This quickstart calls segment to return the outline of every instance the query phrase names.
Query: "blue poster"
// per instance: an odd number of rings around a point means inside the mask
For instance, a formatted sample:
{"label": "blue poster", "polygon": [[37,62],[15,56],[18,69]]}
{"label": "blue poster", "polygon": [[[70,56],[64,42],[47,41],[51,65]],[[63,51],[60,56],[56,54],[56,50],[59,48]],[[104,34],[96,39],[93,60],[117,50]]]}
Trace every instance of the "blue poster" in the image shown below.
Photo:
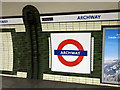
{"label": "blue poster", "polygon": [[104,35],[104,54],[103,67],[102,82],[107,83],[119,84],[120,82],[120,60],[119,56],[120,56],[119,50],[120,40],[119,42],[120,38],[120,30],[105,30]]}

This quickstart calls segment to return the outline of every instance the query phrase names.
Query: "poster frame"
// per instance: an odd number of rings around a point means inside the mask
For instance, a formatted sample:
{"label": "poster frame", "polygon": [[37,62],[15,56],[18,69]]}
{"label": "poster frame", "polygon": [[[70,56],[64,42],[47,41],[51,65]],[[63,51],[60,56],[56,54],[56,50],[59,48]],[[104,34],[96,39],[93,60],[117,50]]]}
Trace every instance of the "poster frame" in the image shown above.
{"label": "poster frame", "polygon": [[[112,83],[114,82],[107,82],[103,80],[104,70],[104,52],[105,46],[104,48],[105,44],[105,30],[120,30],[120,26],[118,25],[119,26],[115,25],[117,26],[104,26],[102,27],[103,37],[102,42],[103,40],[102,45],[102,70],[101,83],[108,84],[114,84],[112,85],[116,84],[114,85],[118,84],[117,85],[119,84],[120,86],[120,82]],[[118,53],[120,53],[119,50]],[[117,57],[120,58],[120,56]]]}

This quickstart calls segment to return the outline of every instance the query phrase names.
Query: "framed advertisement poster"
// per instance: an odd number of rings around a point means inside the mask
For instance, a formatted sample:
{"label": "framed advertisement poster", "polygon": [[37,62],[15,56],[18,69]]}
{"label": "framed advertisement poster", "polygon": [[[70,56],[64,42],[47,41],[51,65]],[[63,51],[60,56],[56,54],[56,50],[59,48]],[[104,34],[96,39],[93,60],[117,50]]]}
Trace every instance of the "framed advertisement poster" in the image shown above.
{"label": "framed advertisement poster", "polygon": [[103,46],[102,61],[102,83],[109,83],[116,84],[120,84],[120,51],[119,53],[120,49],[119,50],[120,46],[119,48],[120,44],[120,28],[112,27],[110,28],[104,28],[103,31]]}

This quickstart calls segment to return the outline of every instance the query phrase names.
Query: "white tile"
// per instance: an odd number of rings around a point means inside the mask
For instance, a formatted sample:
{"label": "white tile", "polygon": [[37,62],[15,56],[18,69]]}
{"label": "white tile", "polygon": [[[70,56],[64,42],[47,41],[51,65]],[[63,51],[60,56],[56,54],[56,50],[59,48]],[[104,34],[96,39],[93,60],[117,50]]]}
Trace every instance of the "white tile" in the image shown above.
{"label": "white tile", "polygon": [[49,80],[54,80],[54,75],[49,75]]}
{"label": "white tile", "polygon": [[73,23],[71,22],[72,23],[67,23],[67,31],[72,31],[73,29]]}
{"label": "white tile", "polygon": [[87,23],[85,22],[80,22],[80,31],[86,31],[87,27]]}
{"label": "white tile", "polygon": [[118,21],[118,25],[120,25],[120,21]]}
{"label": "white tile", "polygon": [[80,25],[80,23],[78,22],[73,22],[73,31],[79,31]]}
{"label": "white tile", "polygon": [[80,79],[80,83],[86,84],[85,83],[85,78],[84,77],[80,77],[79,81]]}
{"label": "white tile", "polygon": [[101,26],[102,22],[100,21],[96,22],[94,24],[94,30],[101,30]]}
{"label": "white tile", "polygon": [[68,82],[72,82],[72,77],[70,76],[66,76],[66,81]]}
{"label": "white tile", "polygon": [[53,30],[53,23],[49,23],[47,24],[48,26],[48,30]]}
{"label": "white tile", "polygon": [[107,86],[116,87],[120,87],[118,85],[106,84],[104,84],[100,83],[101,86]]}
{"label": "white tile", "polygon": [[43,73],[43,80],[46,80],[47,79],[45,75]]}
{"label": "white tile", "polygon": [[94,22],[87,22],[87,31],[92,31],[94,27]]}
{"label": "white tile", "polygon": [[50,37],[48,38],[49,42],[49,68],[51,68],[51,44]]}
{"label": "white tile", "polygon": [[59,75],[55,75],[55,81],[61,81],[61,76]]}
{"label": "white tile", "polygon": [[67,22],[66,25],[67,23],[67,27],[73,27],[73,23],[71,22]]}
{"label": "white tile", "polygon": [[25,25],[20,25],[20,28],[21,32],[26,32]]}
{"label": "white tile", "polygon": [[21,32],[21,29],[19,25],[15,25],[15,31],[17,32]]}
{"label": "white tile", "polygon": [[99,85],[100,83],[100,79],[94,78],[93,80],[93,84]]}
{"label": "white tile", "polygon": [[93,71],[94,63],[94,37],[92,37],[91,40],[92,41],[91,44],[92,44],[91,47],[91,71]]}
{"label": "white tile", "polygon": [[22,72],[22,76],[23,78],[27,78],[27,72]]}
{"label": "white tile", "polygon": [[108,21],[102,21],[102,25],[110,25],[110,22]]}
{"label": "white tile", "polygon": [[8,28],[7,29],[11,27],[8,25],[4,25],[4,28]]}
{"label": "white tile", "polygon": [[27,72],[17,72],[17,77],[23,78],[27,78]]}
{"label": "white tile", "polygon": [[59,31],[60,29],[60,24],[59,23],[55,23],[54,22],[53,27],[55,31]]}
{"label": "white tile", "polygon": [[17,77],[21,77],[22,76],[22,72],[17,72]]}
{"label": "white tile", "polygon": [[79,83],[80,82],[79,77],[74,77],[76,76],[72,77],[72,82],[75,83]]}
{"label": "white tile", "polygon": [[15,25],[9,25],[10,28],[15,28]]}
{"label": "white tile", "polygon": [[67,23],[60,23],[60,31],[66,31],[67,29]]}
{"label": "white tile", "polygon": [[16,75],[12,75],[4,74],[0,74],[0,76],[4,76],[13,77],[18,77]]}
{"label": "white tile", "polygon": [[118,25],[118,21],[110,21],[110,25]]}
{"label": "white tile", "polygon": [[5,25],[2,25],[1,28],[4,29],[5,27]]}
{"label": "white tile", "polygon": [[16,32],[26,32],[25,27],[24,25],[15,25],[15,28]]}
{"label": "white tile", "polygon": [[92,78],[85,78],[85,83],[88,84],[92,84]]}
{"label": "white tile", "polygon": [[65,82],[67,82],[67,77],[65,76],[61,76],[60,79],[60,81]]}
{"label": "white tile", "polygon": [[42,30],[47,30],[47,28],[48,28],[46,23],[45,23],[43,24],[42,25]]}

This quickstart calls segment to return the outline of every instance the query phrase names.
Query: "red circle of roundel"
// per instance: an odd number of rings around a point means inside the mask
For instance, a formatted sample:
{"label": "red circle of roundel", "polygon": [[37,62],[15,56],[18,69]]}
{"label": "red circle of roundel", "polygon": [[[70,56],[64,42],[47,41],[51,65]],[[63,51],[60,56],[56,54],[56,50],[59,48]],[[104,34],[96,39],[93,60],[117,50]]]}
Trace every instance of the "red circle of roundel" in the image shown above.
{"label": "red circle of roundel", "polygon": [[[76,46],[77,47],[79,51],[84,51],[84,50],[82,46],[78,41],[72,39],[68,39],[63,41],[59,44],[59,45],[57,49],[58,50],[62,50],[63,47],[68,44],[72,44]],[[71,61],[66,61],[63,57],[62,55],[57,55],[60,62],[66,66],[69,66],[70,67],[78,65],[82,60],[84,56],[78,56],[78,57],[75,61],[69,62]]]}

